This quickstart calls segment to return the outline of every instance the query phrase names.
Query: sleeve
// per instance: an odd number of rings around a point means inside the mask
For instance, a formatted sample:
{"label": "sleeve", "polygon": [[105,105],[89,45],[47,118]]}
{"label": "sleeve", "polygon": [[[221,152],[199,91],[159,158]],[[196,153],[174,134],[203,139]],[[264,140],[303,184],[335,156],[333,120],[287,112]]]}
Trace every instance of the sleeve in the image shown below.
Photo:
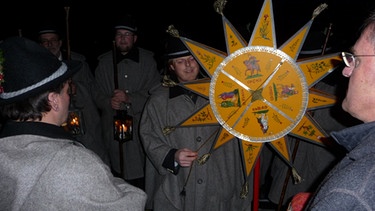
{"label": "sleeve", "polygon": [[174,162],[174,149],[170,146],[166,137],[163,133],[164,121],[166,115],[164,106],[158,106],[158,102],[164,100],[160,99],[156,102],[152,99],[161,98],[157,96],[152,96],[146,104],[144,112],[142,114],[140,125],[140,134],[142,143],[144,147],[146,153],[153,165],[161,175],[165,175],[170,172],[167,169],[177,170],[173,168]]}
{"label": "sleeve", "polygon": [[179,167],[180,167],[178,163],[175,161],[174,156],[177,150],[178,149],[171,149],[168,153],[163,162],[162,166],[168,170],[171,173],[175,175],[179,174],[178,173]]}
{"label": "sleeve", "polygon": [[105,111],[110,110],[111,110],[111,105],[110,103],[114,88],[113,74],[113,70],[112,70],[110,65],[112,65],[110,60],[105,57],[101,57],[101,59],[99,59],[98,65],[95,70],[95,83],[91,85],[93,86],[90,88],[98,90],[95,92],[93,92],[95,96],[94,97],[95,101],[100,109]]}

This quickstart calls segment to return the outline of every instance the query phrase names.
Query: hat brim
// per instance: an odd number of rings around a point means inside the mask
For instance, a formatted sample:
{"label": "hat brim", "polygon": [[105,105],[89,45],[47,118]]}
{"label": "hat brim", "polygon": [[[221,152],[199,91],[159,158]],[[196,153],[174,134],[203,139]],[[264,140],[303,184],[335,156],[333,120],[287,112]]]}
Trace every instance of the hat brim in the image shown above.
{"label": "hat brim", "polygon": [[3,105],[21,101],[26,99],[37,95],[52,89],[67,80],[75,74],[82,67],[82,63],[80,61],[70,60],[68,61],[62,61],[67,65],[67,69],[64,74],[60,75],[60,76],[53,79],[42,85],[24,93],[10,98],[0,98],[0,105]]}
{"label": "hat brim", "polygon": [[174,53],[166,54],[164,55],[164,59],[169,60],[169,59],[173,59],[181,57],[183,57],[188,56],[193,54],[188,50],[184,50],[184,51]]}

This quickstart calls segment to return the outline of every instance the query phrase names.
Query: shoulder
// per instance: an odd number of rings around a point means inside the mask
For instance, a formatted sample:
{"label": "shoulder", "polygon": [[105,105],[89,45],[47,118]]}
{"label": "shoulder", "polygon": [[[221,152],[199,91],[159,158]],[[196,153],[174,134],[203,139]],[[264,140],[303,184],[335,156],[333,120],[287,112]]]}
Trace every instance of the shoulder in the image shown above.
{"label": "shoulder", "polygon": [[112,51],[107,51],[109,52],[106,52],[98,56],[98,60],[100,61],[105,60],[112,59]]}
{"label": "shoulder", "polygon": [[151,58],[154,59],[155,54],[153,54],[155,53],[151,51],[140,47],[138,47],[139,53],[141,57],[145,58],[149,57],[147,58]]}
{"label": "shoulder", "polygon": [[75,52],[72,51],[71,53],[71,57],[73,60],[86,61],[86,57],[82,54]]}
{"label": "shoulder", "polygon": [[149,100],[150,102],[148,103],[156,103],[163,102],[164,105],[169,96],[169,88],[167,87],[161,86],[163,85],[159,84],[150,89],[150,95]]}
{"label": "shoulder", "polygon": [[63,145],[60,149],[56,154],[53,161],[57,164],[62,172],[65,171],[83,172],[90,172],[94,174],[98,171],[102,171],[103,172],[107,171],[106,166],[102,161],[100,157],[90,150],[86,148],[81,144],[77,142],[67,144]]}

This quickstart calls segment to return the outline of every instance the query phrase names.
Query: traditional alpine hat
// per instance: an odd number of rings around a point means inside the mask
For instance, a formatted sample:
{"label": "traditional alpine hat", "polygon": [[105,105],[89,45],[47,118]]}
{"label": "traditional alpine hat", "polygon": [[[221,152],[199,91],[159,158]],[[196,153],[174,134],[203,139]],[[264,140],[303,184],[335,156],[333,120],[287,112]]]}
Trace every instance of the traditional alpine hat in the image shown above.
{"label": "traditional alpine hat", "polygon": [[164,56],[167,60],[176,58],[191,55],[191,53],[180,39],[176,37],[170,36],[168,36],[166,40],[165,47],[165,52]]}
{"label": "traditional alpine hat", "polygon": [[136,22],[131,15],[125,15],[121,17],[115,22],[114,28],[115,30],[120,29],[125,29],[130,31],[134,33],[138,32],[137,31],[137,27]]}
{"label": "traditional alpine hat", "polygon": [[0,45],[0,105],[2,105],[24,100],[28,98],[49,90],[66,80],[79,70],[82,64],[78,61],[61,61],[49,51],[35,42],[23,37],[10,37],[2,42]]}

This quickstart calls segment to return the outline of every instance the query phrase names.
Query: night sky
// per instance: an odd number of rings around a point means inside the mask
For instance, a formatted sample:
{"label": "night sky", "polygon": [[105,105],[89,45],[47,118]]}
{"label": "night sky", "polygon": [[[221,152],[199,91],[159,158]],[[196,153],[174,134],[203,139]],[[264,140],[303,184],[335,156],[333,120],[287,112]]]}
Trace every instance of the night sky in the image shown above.
{"label": "night sky", "polygon": [[[137,19],[139,31],[139,45],[153,51],[158,55],[162,50],[166,27],[171,24],[175,25],[178,30],[182,30],[194,40],[225,52],[225,41],[223,33],[221,15],[215,12],[213,6],[214,0],[192,0],[188,1],[168,0],[155,1],[127,0],[118,1],[110,0],[100,1],[79,1],[86,4],[75,1],[47,1],[36,5],[34,1],[13,1],[12,5],[5,6],[1,4],[1,28],[0,39],[4,39],[9,36],[17,36],[21,30],[22,36],[34,39],[39,25],[46,20],[56,20],[65,31],[67,14],[68,14],[71,50],[84,54],[94,68],[97,56],[111,49],[113,36],[112,31],[112,25],[117,16],[123,13],[130,13]],[[323,31],[332,23],[332,35],[329,42],[341,51],[350,47],[356,37],[357,32],[363,20],[375,6],[375,0],[331,0],[327,1],[315,0],[272,0],[275,19],[276,36],[278,47],[282,44],[310,20],[313,10],[322,3],[327,3],[329,7],[316,18],[310,31]],[[235,27],[247,41],[249,40],[264,0],[228,0],[223,14]],[[69,12],[66,11],[65,7],[69,7]]]}

